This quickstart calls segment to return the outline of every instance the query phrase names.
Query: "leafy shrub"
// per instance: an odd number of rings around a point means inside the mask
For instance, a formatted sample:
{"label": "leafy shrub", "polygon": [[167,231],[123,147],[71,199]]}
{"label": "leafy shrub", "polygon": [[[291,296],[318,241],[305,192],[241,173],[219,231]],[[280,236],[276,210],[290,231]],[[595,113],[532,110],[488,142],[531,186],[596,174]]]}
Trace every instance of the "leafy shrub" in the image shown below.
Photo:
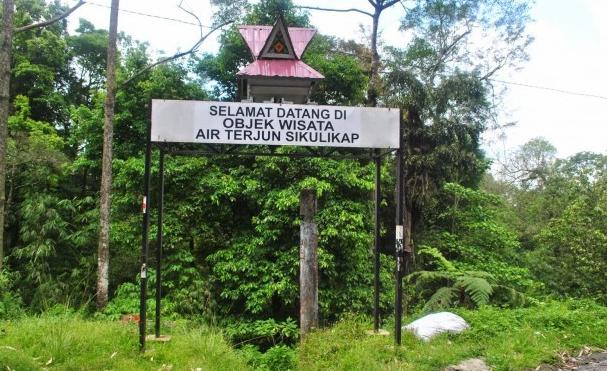
{"label": "leafy shrub", "polygon": [[10,277],[8,272],[4,271],[0,271],[0,319],[10,319],[15,318],[20,316],[22,312],[22,301],[20,296],[12,291],[11,277]]}
{"label": "leafy shrub", "polygon": [[296,361],[296,351],[288,346],[282,345],[277,345],[270,348],[264,353],[259,351],[257,347],[253,345],[246,345],[240,349],[239,352],[244,355],[247,360],[248,364],[258,371],[285,371],[294,370],[297,368]]}
{"label": "leafy shrub", "polygon": [[[101,312],[96,314],[97,316],[106,317],[109,319],[116,320],[120,319],[122,315],[129,314],[138,314],[140,310],[140,290],[139,285],[128,282],[120,285],[116,291],[115,296]],[[147,315],[152,317],[155,313],[155,303],[154,294],[152,293],[148,295],[147,306]],[[163,308],[163,316],[168,314]]]}
{"label": "leafy shrub", "polygon": [[252,321],[241,321],[234,323],[230,323],[226,325],[226,334],[236,345],[243,344],[253,344],[264,348],[268,348],[277,344],[285,344],[294,343],[297,339],[299,335],[299,330],[296,322],[290,318],[281,322],[271,319]]}

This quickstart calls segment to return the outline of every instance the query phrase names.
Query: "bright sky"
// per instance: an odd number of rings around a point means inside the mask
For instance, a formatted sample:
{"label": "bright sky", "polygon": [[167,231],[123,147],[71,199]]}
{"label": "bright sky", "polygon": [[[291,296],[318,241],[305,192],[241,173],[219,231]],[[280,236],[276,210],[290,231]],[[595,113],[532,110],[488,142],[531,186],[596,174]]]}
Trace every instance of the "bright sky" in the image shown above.
{"label": "bright sky", "polygon": [[[515,126],[507,130],[505,139],[497,139],[497,133],[487,133],[484,147],[490,156],[499,156],[535,137],[542,136],[557,147],[559,157],[565,157],[581,151],[607,152],[607,0],[536,0],[531,12],[534,21],[528,29],[536,39],[529,49],[530,60],[517,71],[503,71],[496,78],[506,81],[606,97],[604,99],[565,94],[552,91],[513,85],[509,85],[502,107],[501,123],[516,122]],[[123,10],[119,16],[119,30],[139,40],[148,42],[152,48],[170,54],[178,50],[187,50],[199,37],[198,28],[192,25],[130,13],[129,11],[194,22],[193,18],[177,8],[180,0],[122,0],[120,5]],[[359,24],[370,27],[370,17],[355,13],[332,13],[312,11],[311,20],[321,33],[362,40]],[[100,28],[108,28],[110,0],[91,0],[71,16],[70,27],[75,28],[79,17],[86,18]],[[402,46],[407,38],[398,31],[399,20],[405,12],[398,4],[381,16],[382,36],[384,44]],[[331,2],[315,0],[294,0],[295,4],[331,7],[354,7],[371,10],[367,0],[335,0]],[[205,25],[209,25],[211,11],[207,0],[183,0],[183,6],[197,14]],[[214,51],[219,46],[214,38],[203,45],[202,51]]]}

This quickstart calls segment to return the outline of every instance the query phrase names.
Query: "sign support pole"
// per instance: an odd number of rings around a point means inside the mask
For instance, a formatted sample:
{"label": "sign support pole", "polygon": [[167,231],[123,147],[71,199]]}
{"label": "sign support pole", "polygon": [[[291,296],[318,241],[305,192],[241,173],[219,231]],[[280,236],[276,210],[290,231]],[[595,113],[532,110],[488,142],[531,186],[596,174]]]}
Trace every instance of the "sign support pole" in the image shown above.
{"label": "sign support pole", "polygon": [[380,325],[379,308],[380,277],[379,279],[380,259],[379,253],[380,245],[380,217],[381,187],[380,183],[381,179],[381,158],[379,149],[374,151],[375,156],[374,160],[375,164],[375,191],[374,196],[375,210],[374,241],[374,331],[378,332]]}
{"label": "sign support pole", "polygon": [[300,191],[300,214],[302,218],[300,229],[300,336],[302,339],[314,328],[318,328],[318,260],[317,256],[318,242],[319,237],[317,225],[314,219],[317,209],[317,198],[315,189],[305,189]]}
{"label": "sign support pole", "polygon": [[404,145],[403,140],[403,123],[401,118],[399,129],[399,140],[400,144],[399,148],[396,152],[396,170],[397,174],[396,197],[396,213],[395,244],[396,270],[395,274],[396,278],[395,311],[395,344],[401,345],[401,340],[402,302],[402,275],[404,267],[404,250],[403,241],[404,243],[403,222],[404,192],[403,149]]}
{"label": "sign support pole", "polygon": [[147,282],[148,247],[149,213],[149,209],[148,205],[149,199],[151,156],[151,118],[148,122],[147,133],[145,158],[144,177],[144,188],[142,206],[142,237],[141,260],[142,261],[140,277],[140,308],[139,331],[139,343],[141,352],[145,351],[146,320]]}
{"label": "sign support pole", "polygon": [[163,237],[164,191],[164,160],[165,152],[161,148],[159,159],[159,186],[158,209],[157,232],[156,261],[156,290],[155,321],[155,336],[156,338],[160,337],[161,298],[162,289],[161,284],[161,267],[163,243]]}

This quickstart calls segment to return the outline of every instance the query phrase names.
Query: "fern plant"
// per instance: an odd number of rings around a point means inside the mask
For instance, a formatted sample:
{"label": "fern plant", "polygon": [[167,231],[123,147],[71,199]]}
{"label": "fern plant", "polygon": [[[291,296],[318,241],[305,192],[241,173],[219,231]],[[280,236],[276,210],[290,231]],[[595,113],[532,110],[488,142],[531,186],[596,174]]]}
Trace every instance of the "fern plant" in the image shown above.
{"label": "fern plant", "polygon": [[512,288],[498,284],[494,276],[484,271],[467,271],[459,270],[440,253],[437,249],[426,246],[420,246],[420,252],[425,255],[434,259],[438,270],[434,271],[418,271],[407,276],[407,281],[415,285],[415,289],[423,299],[428,298],[423,308],[424,311],[435,311],[455,306],[461,306],[472,308],[492,303],[507,306],[521,306],[526,304],[527,300],[525,295]]}

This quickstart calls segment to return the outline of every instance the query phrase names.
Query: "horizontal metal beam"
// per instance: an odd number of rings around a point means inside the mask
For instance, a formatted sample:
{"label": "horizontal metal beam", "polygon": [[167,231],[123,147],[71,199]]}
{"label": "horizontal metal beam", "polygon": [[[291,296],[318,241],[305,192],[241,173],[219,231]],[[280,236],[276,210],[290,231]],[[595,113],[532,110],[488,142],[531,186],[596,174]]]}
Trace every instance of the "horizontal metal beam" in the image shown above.
{"label": "horizontal metal beam", "polygon": [[340,153],[335,151],[342,150],[348,150],[348,148],[333,148],[329,151],[319,151],[313,147],[300,147],[308,152],[283,153],[277,152],[274,150],[281,147],[271,146],[268,148],[268,152],[260,151],[239,151],[240,146],[236,145],[231,145],[219,146],[207,144],[203,144],[203,148],[199,149],[181,149],[173,143],[154,143],[155,146],[165,151],[168,155],[181,156],[248,156],[255,157],[259,156],[278,157],[307,158],[355,159],[360,160],[375,160],[377,157],[382,158],[396,151],[395,149],[389,149],[384,151],[380,150],[379,155],[371,148],[356,149],[365,152],[356,154],[352,153]]}

